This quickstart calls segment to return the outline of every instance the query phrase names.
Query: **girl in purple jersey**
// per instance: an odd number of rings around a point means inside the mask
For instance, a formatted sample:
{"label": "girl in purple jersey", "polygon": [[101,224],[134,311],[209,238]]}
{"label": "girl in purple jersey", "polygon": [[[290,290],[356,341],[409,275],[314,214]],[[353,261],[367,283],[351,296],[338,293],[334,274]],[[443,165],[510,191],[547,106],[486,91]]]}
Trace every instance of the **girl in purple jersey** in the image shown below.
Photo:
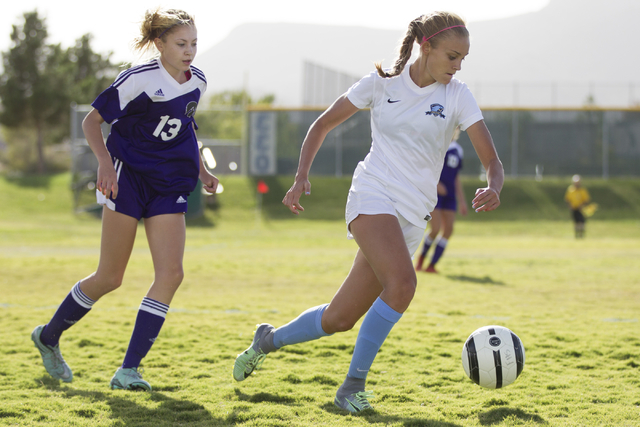
{"label": "girl in purple jersey", "polygon": [[[491,211],[499,207],[504,171],[475,99],[464,83],[454,78],[469,50],[469,34],[463,20],[456,15],[445,12],[435,12],[418,17],[410,23],[397,60],[391,70],[383,70],[378,64],[377,71],[363,78],[340,97],[311,125],[302,146],[295,180],[282,202],[294,215],[304,210],[300,203],[301,196],[311,194],[309,172],[315,156],[328,133],[362,108],[371,108],[372,149],[356,168],[348,196],[345,216],[349,238],[355,238],[358,248],[351,270],[330,303],[309,308],[287,324],[276,328],[267,323],[260,324],[256,330],[252,344],[236,358],[233,374],[235,380],[243,381],[262,365],[267,354],[285,346],[306,342],[349,330],[363,317],[346,378],[335,394],[334,405],[351,412],[369,409],[371,393],[365,390],[366,379],[373,362],[387,336],[409,306],[415,293],[417,280],[411,257],[420,244],[428,218],[437,200],[436,188],[447,148],[457,125],[467,132],[481,161],[487,170],[488,186],[477,190],[471,205],[478,211]],[[413,47],[417,45],[419,50],[414,63],[409,63]]]}
{"label": "girl in purple jersey", "polygon": [[[436,242],[434,253],[430,262],[424,271],[432,273],[437,273],[435,266],[443,254],[449,239],[453,233],[456,212],[459,208],[461,215],[466,215],[468,210],[461,182],[459,178],[459,172],[462,167],[463,151],[457,141],[461,130],[456,129],[453,139],[447,151],[437,190],[438,194],[438,201],[435,208],[431,214],[430,231],[424,239],[423,247],[416,265],[416,271],[420,271],[431,245]],[[437,238],[442,230],[441,237]]]}
{"label": "girl in purple jersey", "polygon": [[[95,272],[76,283],[48,323],[35,328],[31,337],[41,354],[46,370],[52,377],[67,382],[72,382],[72,372],[60,353],[59,340],[62,333],[82,318],[102,296],[120,287],[133,246],[139,220],[143,218],[154,267],[154,280],[140,306],[129,345],[122,364],[109,383],[112,389],[151,390],[150,384],[143,379],[138,369],[140,362],[150,349],[164,322],[169,305],[183,278],[183,258],[186,234],[184,213],[187,209],[187,198],[200,178],[206,191],[214,193],[219,180],[207,171],[200,157],[195,132],[194,116],[199,98],[207,88],[203,72],[191,65],[197,51],[197,32],[193,17],[182,10],[157,10],[146,13],[135,48],[141,52],[155,48],[160,53],[156,59],[122,72],[111,86],[98,96],[82,124],[85,136],[99,163],[97,174],[97,199],[103,205],[102,234],[99,264]],[[105,145],[100,126],[105,120],[111,124],[111,132]]]}

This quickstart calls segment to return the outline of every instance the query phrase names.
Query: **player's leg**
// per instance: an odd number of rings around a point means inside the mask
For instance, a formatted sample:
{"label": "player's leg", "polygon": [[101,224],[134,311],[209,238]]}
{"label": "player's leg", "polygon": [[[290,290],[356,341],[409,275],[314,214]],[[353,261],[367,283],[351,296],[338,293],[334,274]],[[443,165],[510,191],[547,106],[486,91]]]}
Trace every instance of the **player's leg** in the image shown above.
{"label": "player's leg", "polygon": [[[391,330],[408,307],[415,293],[416,278],[406,240],[398,219],[394,215],[361,215],[349,225],[366,263],[359,264],[359,272],[378,278],[370,281],[370,287],[356,286],[351,282],[345,282],[323,316],[323,328],[328,332],[334,332],[350,329],[366,309],[363,303],[352,307],[357,300],[362,299],[368,304],[372,302],[360,327],[347,377],[337,392],[335,402],[338,407],[354,412],[370,408],[367,398],[372,396],[364,391],[367,374],[381,346]],[[419,237],[415,242],[419,244]]]}
{"label": "player's leg", "polygon": [[576,237],[581,238],[585,237],[584,236],[585,225],[586,219],[584,215],[581,210],[582,209],[578,209],[577,211],[576,209]]}
{"label": "player's leg", "polygon": [[105,207],[103,211],[100,256],[97,271],[80,281],[80,286],[83,292],[95,302],[104,295],[115,290],[121,286],[126,269],[134,244],[139,220],[134,217],[113,211]]}
{"label": "player's leg", "polygon": [[439,208],[435,208],[431,215],[431,219],[429,222],[429,233],[425,236],[421,252],[418,258],[416,265],[416,271],[420,271],[429,250],[435,240],[437,236],[440,231],[442,220],[441,210]]}
{"label": "player's leg", "polygon": [[572,218],[574,223],[575,237],[578,238],[582,238],[584,234],[585,218],[580,209],[573,209],[572,212]]}
{"label": "player's leg", "polygon": [[[275,328],[269,324],[257,325],[252,344],[243,352],[238,355],[235,362],[233,376],[238,381],[244,381],[254,370],[259,368],[267,354],[284,346],[306,342],[330,335],[334,332],[349,330],[365,314],[377,297],[383,290],[362,252],[358,250],[351,270],[330,304],[324,304],[307,309],[297,317],[285,325]],[[343,293],[351,292],[360,296],[352,301],[344,301]],[[328,314],[326,312],[328,307],[332,307]],[[330,332],[325,331],[326,327]]]}
{"label": "player's leg", "polygon": [[[355,324],[371,307],[384,290],[363,252],[359,248],[350,272],[330,303],[312,307],[287,324],[276,329],[268,324],[258,325],[251,346],[237,356],[234,366],[234,379],[241,382],[260,366],[267,354],[284,346],[310,341],[338,332],[350,330]],[[415,281],[415,276],[406,244],[397,220],[393,215],[377,215],[365,217],[382,217],[379,227],[372,230],[385,230],[379,240],[389,242],[388,250],[390,254],[405,254],[404,263],[395,263],[394,256],[388,257],[391,264],[406,266],[407,259],[411,270],[407,282]],[[400,274],[387,273],[395,278],[400,278]],[[396,237],[390,240],[386,234]],[[378,220],[370,222],[375,225]]]}
{"label": "player's leg", "polygon": [[428,268],[428,271],[436,272],[435,267],[445,251],[449,239],[453,233],[455,218],[455,211],[448,209],[441,209],[442,227],[443,233],[436,243],[433,256]]}
{"label": "player's leg", "polygon": [[154,266],[154,281],[146,296],[142,300],[137,316],[130,342],[122,366],[117,371],[111,382],[111,388],[151,390],[149,383],[143,380],[138,370],[141,361],[146,355],[155,341],[162,327],[172,299],[183,279],[183,259],[186,233],[184,214],[179,213],[152,216],[145,219],[145,228]]}
{"label": "player's leg", "polygon": [[72,372],[60,354],[59,341],[61,334],[85,316],[100,297],[120,286],[133,245],[137,226],[137,219],[104,208],[103,212],[100,257],[98,269],[88,277],[76,283],[59,307],[49,323],[36,327],[32,334],[32,339],[42,356],[47,372],[55,378],[68,382],[72,381]]}

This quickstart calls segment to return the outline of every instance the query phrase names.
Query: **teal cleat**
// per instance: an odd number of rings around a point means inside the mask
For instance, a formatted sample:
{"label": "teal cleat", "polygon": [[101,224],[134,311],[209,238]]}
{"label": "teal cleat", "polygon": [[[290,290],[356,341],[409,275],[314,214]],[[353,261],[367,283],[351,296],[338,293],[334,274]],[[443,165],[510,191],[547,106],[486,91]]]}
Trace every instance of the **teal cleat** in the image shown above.
{"label": "teal cleat", "polygon": [[373,409],[368,400],[369,399],[374,397],[373,393],[365,391],[360,391],[362,392],[353,393],[343,397],[336,396],[334,403],[338,408],[344,409],[350,412],[361,412],[361,411]]}
{"label": "teal cleat", "polygon": [[49,375],[56,379],[66,382],[71,382],[73,378],[72,371],[62,356],[60,351],[59,344],[54,347],[49,346],[44,344],[40,341],[40,337],[45,325],[40,325],[35,328],[31,334],[31,338],[41,355],[44,366]]}
{"label": "teal cleat", "polygon": [[110,382],[110,389],[121,389],[139,391],[152,391],[151,385],[146,381],[142,379],[142,370],[138,371],[138,368],[118,368]]}
{"label": "teal cleat", "polygon": [[242,381],[251,375],[255,368],[259,370],[266,356],[266,355],[259,346],[260,339],[275,328],[269,324],[256,325],[256,329],[253,341],[251,346],[241,354],[238,354],[234,364],[233,376],[236,381]]}

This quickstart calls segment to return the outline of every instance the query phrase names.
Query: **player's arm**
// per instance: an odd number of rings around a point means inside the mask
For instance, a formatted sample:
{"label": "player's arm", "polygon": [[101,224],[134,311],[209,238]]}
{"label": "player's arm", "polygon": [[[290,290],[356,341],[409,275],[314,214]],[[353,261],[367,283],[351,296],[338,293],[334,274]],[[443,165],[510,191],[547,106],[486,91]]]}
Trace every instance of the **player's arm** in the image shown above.
{"label": "player's arm", "polygon": [[202,154],[200,154],[199,159],[199,178],[203,185],[204,190],[212,194],[216,192],[219,181],[217,177],[209,172],[205,165],[203,161]]}
{"label": "player's arm", "polygon": [[455,187],[456,195],[458,202],[459,206],[459,210],[462,215],[467,215],[468,209],[461,181],[458,175],[456,175],[454,183]]}
{"label": "player's arm", "polygon": [[583,207],[589,204],[591,201],[590,195],[586,189],[587,188],[582,188],[584,189],[584,193],[585,199],[583,205]]}
{"label": "player's arm", "polygon": [[294,183],[285,196],[282,203],[289,208],[292,213],[296,214],[300,211],[304,211],[304,208],[300,205],[299,200],[303,193],[309,196],[311,187],[308,177],[312,163],[327,134],[333,129],[357,112],[358,108],[352,104],[344,94],[335,101],[310,127],[302,145],[297,172],[295,178]]}
{"label": "player's arm", "polygon": [[490,133],[482,119],[470,126],[466,131],[474,147],[476,152],[486,171],[488,187],[478,189],[472,202],[472,208],[478,212],[495,210],[500,204],[500,193],[502,189],[504,181],[504,171],[503,166],[498,156]]}
{"label": "player's arm", "polygon": [[99,191],[108,199],[111,195],[114,199],[117,197],[118,189],[117,176],[111,156],[106,147],[103,135],[102,134],[101,125],[104,121],[98,110],[93,109],[83,118],[82,127],[88,144],[98,161],[98,166],[96,186]]}
{"label": "player's arm", "polygon": [[[199,178],[203,185],[204,190],[211,194],[215,194],[216,190],[219,183],[219,179],[214,175],[209,172],[204,163],[202,154],[200,151],[199,156]],[[192,123],[193,130],[195,136],[195,124]]]}

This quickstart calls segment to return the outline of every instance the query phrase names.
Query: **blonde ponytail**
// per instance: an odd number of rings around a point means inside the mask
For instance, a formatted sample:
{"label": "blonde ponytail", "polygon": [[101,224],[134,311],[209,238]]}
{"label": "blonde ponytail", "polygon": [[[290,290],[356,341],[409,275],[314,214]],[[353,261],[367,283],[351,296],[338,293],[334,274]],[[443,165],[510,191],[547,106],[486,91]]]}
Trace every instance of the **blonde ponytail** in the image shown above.
{"label": "blonde ponytail", "polygon": [[177,27],[183,25],[195,26],[194,18],[185,11],[174,9],[169,9],[165,10],[158,8],[154,10],[147,10],[140,27],[140,36],[134,40],[134,49],[140,52],[148,51],[154,47],[154,39],[159,38],[165,40],[165,37],[173,31]]}
{"label": "blonde ponytail", "polygon": [[400,48],[399,56],[395,62],[390,72],[384,71],[380,63],[376,63],[375,66],[380,76],[387,78],[396,76],[401,74],[410,58],[414,42],[421,45],[426,39],[434,48],[439,41],[454,34],[468,37],[469,33],[465,26],[464,20],[455,14],[447,12],[432,12],[434,13],[424,15],[410,22],[407,32],[402,41]]}

